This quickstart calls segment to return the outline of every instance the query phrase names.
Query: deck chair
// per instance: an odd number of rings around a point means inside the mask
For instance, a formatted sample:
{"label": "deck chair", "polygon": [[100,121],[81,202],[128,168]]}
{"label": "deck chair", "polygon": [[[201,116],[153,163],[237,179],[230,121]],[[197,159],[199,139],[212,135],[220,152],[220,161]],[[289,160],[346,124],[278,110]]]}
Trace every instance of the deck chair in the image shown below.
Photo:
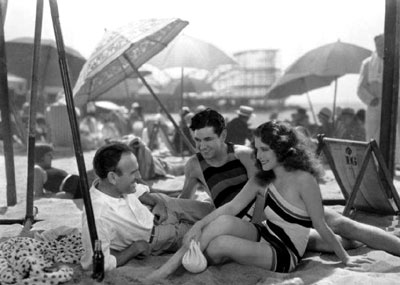
{"label": "deck chair", "polygon": [[394,186],[392,178],[386,166],[382,155],[375,140],[369,142],[353,141],[329,138],[319,135],[318,142],[317,154],[323,153],[333,173],[345,199],[345,207],[342,215],[348,216],[354,210],[360,210],[379,214],[392,215],[398,214],[400,207],[400,198]]}

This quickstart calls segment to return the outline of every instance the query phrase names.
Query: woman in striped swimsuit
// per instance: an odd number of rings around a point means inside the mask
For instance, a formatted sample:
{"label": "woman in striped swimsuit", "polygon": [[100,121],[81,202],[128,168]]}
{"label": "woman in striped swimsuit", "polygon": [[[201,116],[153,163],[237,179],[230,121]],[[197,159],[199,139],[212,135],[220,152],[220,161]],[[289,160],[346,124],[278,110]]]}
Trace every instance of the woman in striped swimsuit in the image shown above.
{"label": "woman in striped swimsuit", "polygon": [[[256,154],[259,171],[257,175],[249,180],[241,192],[230,202],[220,207],[195,224],[184,237],[184,245],[172,258],[151,276],[155,279],[165,277],[174,272],[181,263],[182,257],[187,250],[192,239],[200,241],[200,248],[205,254],[209,263],[215,264],[233,261],[242,264],[253,265],[277,272],[289,272],[295,269],[304,254],[309,236],[310,228],[314,227],[319,233],[332,247],[335,253],[346,266],[353,267],[369,261],[365,258],[349,256],[325,221],[320,190],[317,181],[321,178],[322,172],[321,166],[314,156],[306,138],[286,123],[272,121],[259,125],[254,134],[254,149]],[[234,216],[260,193],[266,193],[266,202],[264,208],[266,219],[258,224],[250,223]]]}

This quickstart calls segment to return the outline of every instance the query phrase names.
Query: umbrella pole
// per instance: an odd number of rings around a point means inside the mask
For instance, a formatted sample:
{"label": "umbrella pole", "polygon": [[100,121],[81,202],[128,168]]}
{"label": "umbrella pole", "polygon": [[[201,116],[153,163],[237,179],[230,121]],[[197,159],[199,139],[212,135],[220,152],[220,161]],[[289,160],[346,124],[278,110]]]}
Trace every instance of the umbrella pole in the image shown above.
{"label": "umbrella pole", "polygon": [[80,140],[80,135],[78,126],[70,81],[66,59],[64,46],[59,19],[57,0],[49,0],[53,25],[57,46],[62,81],[64,89],[68,112],[71,128],[74,147],[80,178],[80,182],[86,213],[89,231],[93,250],[94,252],[95,241],[98,239],[95,222],[92,205],[89,192],[87,175]]}
{"label": "umbrella pole", "polygon": [[36,104],[38,89],[39,78],[38,77],[38,73],[40,57],[41,41],[41,37],[43,17],[43,0],[37,0],[34,44],[32,66],[31,82],[30,103],[29,109],[28,150],[27,188],[26,199],[26,213],[24,230],[29,230],[31,225],[33,224],[34,216],[33,210],[34,190],[34,173],[35,153],[34,149],[35,147],[36,125]]}
{"label": "umbrella pole", "polygon": [[143,76],[138,70],[135,65],[134,65],[126,54],[123,54],[123,56],[127,61],[131,67],[137,74],[137,75],[141,80],[151,94],[165,113],[174,126],[176,130],[181,136],[192,153],[196,153],[196,151],[192,144],[191,144],[189,140],[179,127],[173,118],[158,97],[154,92]]}
{"label": "umbrella pole", "polygon": [[316,115],[314,110],[313,105],[312,103],[308,92],[306,92],[307,99],[309,104],[310,108],[313,118],[315,124],[317,124],[317,120]]}
{"label": "umbrella pole", "polygon": [[337,92],[338,80],[336,77],[335,82],[334,89],[334,93],[333,110],[332,119],[333,129],[335,128],[336,118],[336,108]]}
{"label": "umbrella pole", "polygon": [[[181,117],[181,126],[184,122],[183,121],[183,117],[181,115],[182,109],[183,111],[184,101],[184,68],[182,65],[181,70],[181,79],[180,83],[181,87],[181,107],[179,113]],[[183,159],[183,140],[180,140],[180,152]]]}
{"label": "umbrella pole", "polygon": [[12,135],[11,123],[10,116],[10,106],[8,90],[7,71],[7,65],[5,45],[4,30],[4,20],[6,13],[6,6],[0,5],[0,15],[2,19],[0,19],[0,66],[0,102],[1,116],[3,124],[3,131],[5,135],[3,139],[4,145],[3,144],[5,162],[6,178],[7,206],[12,206],[16,205],[17,201],[16,191],[14,157]]}
{"label": "umbrella pole", "polygon": [[2,24],[4,25],[6,17],[8,4],[8,0],[0,0],[1,11],[2,15]]}

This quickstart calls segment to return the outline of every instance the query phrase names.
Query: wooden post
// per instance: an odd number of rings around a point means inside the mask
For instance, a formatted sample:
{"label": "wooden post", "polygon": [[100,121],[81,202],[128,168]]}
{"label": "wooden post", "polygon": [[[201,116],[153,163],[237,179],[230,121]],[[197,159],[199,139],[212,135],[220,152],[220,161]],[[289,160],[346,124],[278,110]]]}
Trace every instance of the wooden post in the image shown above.
{"label": "wooden post", "polygon": [[56,0],[49,0],[53,25],[57,46],[61,74],[65,95],[70,124],[71,128],[74,147],[80,179],[80,184],[82,192],[86,213],[92,248],[94,250],[95,241],[98,239],[95,222],[91,200],[89,191],[87,174],[81,144],[80,135],[75,110],[72,91],[66,59],[63,39],[59,20],[58,5]]}
{"label": "wooden post", "polygon": [[28,225],[33,223],[34,215],[33,211],[34,189],[34,175],[35,153],[36,124],[36,104],[39,82],[38,74],[40,57],[42,24],[43,16],[43,0],[37,0],[35,29],[34,44],[32,63],[30,99],[29,116],[28,145],[28,155],[27,178],[26,207],[25,225],[28,230]]}
{"label": "wooden post", "polygon": [[393,178],[394,170],[395,147],[396,137],[397,111],[398,105],[399,83],[399,40],[400,34],[399,18],[400,0],[386,0],[385,24],[384,31],[384,58],[383,81],[381,112],[380,136],[379,145],[385,161],[390,173]]}
{"label": "wooden post", "polygon": [[7,191],[7,206],[14,206],[17,202],[15,178],[15,170],[14,161],[13,142],[11,125],[10,114],[10,106],[8,90],[7,72],[7,65],[5,45],[4,28],[4,20],[6,12],[7,11],[3,11],[6,6],[0,5],[0,18],[0,66],[0,104],[2,121],[3,129],[4,154],[5,160]]}

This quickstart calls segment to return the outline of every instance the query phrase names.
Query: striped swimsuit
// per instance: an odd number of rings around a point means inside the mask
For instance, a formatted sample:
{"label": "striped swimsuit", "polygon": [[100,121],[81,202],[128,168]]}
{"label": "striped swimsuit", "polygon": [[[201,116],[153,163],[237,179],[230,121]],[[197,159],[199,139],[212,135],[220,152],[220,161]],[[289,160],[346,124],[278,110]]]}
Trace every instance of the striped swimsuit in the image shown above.
{"label": "striped swimsuit", "polygon": [[[217,208],[231,201],[241,190],[248,181],[247,170],[238,158],[236,158],[234,151],[234,145],[230,143],[227,143],[228,149],[228,158],[226,163],[220,167],[216,167],[209,165],[200,153],[196,154],[199,162],[206,182],[211,194],[215,207]],[[241,218],[246,214],[253,204],[255,200],[254,200],[236,216]]]}
{"label": "striped swimsuit", "polygon": [[272,271],[281,272],[289,272],[294,270],[301,259],[305,251],[309,237],[310,228],[312,227],[312,222],[307,212],[292,205],[285,200],[278,192],[273,184],[269,184],[266,198],[264,212],[268,219],[259,224],[255,224],[260,236],[271,245],[274,256],[272,264]]}

